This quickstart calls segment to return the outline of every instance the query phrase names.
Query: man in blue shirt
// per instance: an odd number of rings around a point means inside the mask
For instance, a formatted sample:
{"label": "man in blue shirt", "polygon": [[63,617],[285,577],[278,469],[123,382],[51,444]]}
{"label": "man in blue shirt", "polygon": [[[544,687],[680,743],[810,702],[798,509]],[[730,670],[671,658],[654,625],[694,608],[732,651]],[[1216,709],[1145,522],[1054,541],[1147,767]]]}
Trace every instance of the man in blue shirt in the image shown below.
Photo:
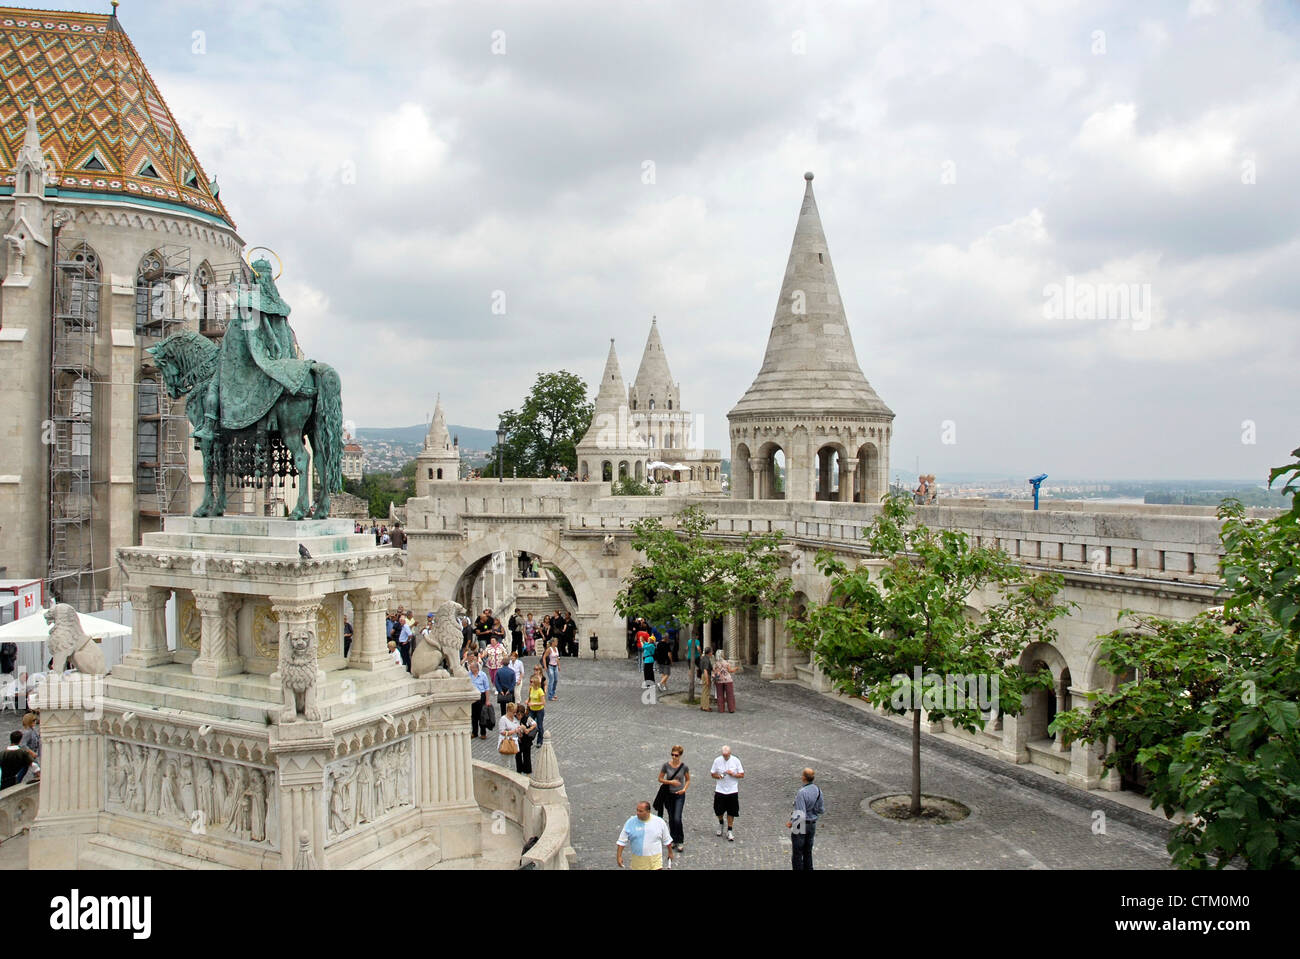
{"label": "man in blue shirt", "polygon": [[470,660],[469,665],[469,679],[474,688],[479,694],[478,698],[471,704],[471,713],[472,735],[482,739],[486,739],[486,726],[482,724],[482,711],[487,702],[487,694],[490,688],[489,680],[486,672],[480,668],[477,660]]}
{"label": "man in blue shirt", "polygon": [[815,772],[812,768],[805,768],[802,773],[802,786],[796,795],[792,816],[786,827],[791,830],[792,852],[792,867],[794,871],[813,870],[812,850],[817,821],[824,812],[824,803],[821,789],[814,784]]}

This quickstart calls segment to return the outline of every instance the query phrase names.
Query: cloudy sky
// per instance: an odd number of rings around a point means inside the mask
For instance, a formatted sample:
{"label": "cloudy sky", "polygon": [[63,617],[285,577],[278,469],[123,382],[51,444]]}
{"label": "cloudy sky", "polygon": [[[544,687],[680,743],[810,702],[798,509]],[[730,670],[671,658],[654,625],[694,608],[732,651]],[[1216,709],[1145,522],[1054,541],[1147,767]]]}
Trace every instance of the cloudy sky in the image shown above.
{"label": "cloudy sky", "polygon": [[520,2],[124,2],[119,14],[248,243],[273,247],[286,261],[282,286],[303,348],[342,371],[347,417],[363,427],[423,422],[440,391],[451,422],[492,428],[499,410],[517,405],[538,372],[565,368],[596,382],[612,335],[630,382],[655,314],[686,406],[701,414],[704,445],[727,447],[725,415],[759,370],[807,171],[811,171],[861,367],[895,413],[895,471],[972,472],[1063,477],[1260,477],[1300,442],[1296,315],[1300,300],[1300,30],[1294,5],[1241,2],[870,3],[628,0]]}

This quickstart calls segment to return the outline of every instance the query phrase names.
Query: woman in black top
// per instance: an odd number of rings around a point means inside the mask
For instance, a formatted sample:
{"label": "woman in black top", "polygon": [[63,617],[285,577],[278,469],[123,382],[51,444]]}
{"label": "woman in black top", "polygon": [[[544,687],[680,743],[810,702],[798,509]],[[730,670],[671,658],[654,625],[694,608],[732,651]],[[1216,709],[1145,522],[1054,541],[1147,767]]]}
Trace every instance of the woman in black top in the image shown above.
{"label": "woman in black top", "polygon": [[671,835],[676,851],[680,852],[684,846],[683,814],[685,797],[690,783],[690,774],[689,769],[682,760],[684,749],[681,745],[673,745],[671,749],[670,760],[662,765],[658,778],[660,789],[654,804],[656,811],[666,810]]}

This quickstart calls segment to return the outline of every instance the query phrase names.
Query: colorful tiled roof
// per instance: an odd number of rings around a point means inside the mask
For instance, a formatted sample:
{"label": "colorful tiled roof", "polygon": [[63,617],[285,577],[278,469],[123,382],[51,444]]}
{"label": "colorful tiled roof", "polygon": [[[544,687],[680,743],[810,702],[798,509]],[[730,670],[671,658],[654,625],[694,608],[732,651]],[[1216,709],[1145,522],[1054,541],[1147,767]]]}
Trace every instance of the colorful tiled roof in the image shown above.
{"label": "colorful tiled roof", "polygon": [[137,52],[114,15],[44,11],[0,7],[0,172],[0,186],[13,185],[16,157],[23,142],[28,108],[33,106],[48,167],[58,172],[49,182],[61,193],[119,194],[135,199],[183,207],[235,225],[219,199],[212,195],[211,185]]}

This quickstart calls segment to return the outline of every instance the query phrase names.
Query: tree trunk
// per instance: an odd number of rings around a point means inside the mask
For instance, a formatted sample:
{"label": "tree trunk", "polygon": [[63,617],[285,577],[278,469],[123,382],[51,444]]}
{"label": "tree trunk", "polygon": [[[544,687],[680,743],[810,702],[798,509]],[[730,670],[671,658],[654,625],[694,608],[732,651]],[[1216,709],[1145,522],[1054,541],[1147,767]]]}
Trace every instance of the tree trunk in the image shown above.
{"label": "tree trunk", "polygon": [[915,818],[921,815],[920,754],[921,710],[913,709],[912,736],[912,772],[910,816]]}
{"label": "tree trunk", "polygon": [[695,624],[690,622],[689,627],[687,643],[688,651],[688,675],[689,679],[688,698],[687,703],[692,706],[696,701],[695,690],[695,672],[694,665],[695,659],[694,650],[692,644],[694,637]]}

